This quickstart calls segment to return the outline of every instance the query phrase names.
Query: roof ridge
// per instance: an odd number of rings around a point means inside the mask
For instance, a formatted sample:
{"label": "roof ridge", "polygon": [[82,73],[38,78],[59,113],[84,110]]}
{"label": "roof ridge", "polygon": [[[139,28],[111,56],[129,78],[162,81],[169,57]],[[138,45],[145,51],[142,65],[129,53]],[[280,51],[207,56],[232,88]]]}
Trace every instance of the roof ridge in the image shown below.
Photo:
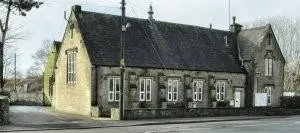
{"label": "roof ridge", "polygon": [[246,29],[242,30],[243,31],[252,30],[263,29],[268,27],[268,25],[264,25],[266,26],[260,26]]}
{"label": "roof ridge", "polygon": [[[160,23],[164,23],[168,24],[177,25],[186,26],[198,28],[208,30],[217,31],[226,32],[230,32],[230,31],[218,29],[213,29],[215,28],[209,29],[211,28],[197,25],[188,24],[178,23],[166,21],[156,20],[154,20],[154,24],[156,22]],[[116,17],[120,17],[122,16],[112,14],[104,13],[97,12],[87,11],[83,11],[81,12],[90,13],[104,15]],[[126,16],[126,18],[130,19],[147,21],[148,19],[134,17],[130,17]]]}

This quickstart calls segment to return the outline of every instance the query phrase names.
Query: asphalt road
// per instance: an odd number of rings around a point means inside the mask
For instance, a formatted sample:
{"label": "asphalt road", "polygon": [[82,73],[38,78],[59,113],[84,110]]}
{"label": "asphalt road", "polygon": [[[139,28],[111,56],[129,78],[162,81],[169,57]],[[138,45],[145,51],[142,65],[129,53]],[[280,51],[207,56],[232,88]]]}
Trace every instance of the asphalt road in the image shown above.
{"label": "asphalt road", "polygon": [[[181,124],[160,125],[142,126],[125,127],[115,128],[100,128],[73,130],[55,130],[39,131],[35,131],[35,133],[56,133],[60,132],[67,133],[121,133],[177,133],[233,133],[300,133],[300,116],[292,116],[294,117],[282,118],[263,119],[259,120],[238,121],[216,122],[201,123]],[[33,131],[28,132],[23,133],[32,133]]]}

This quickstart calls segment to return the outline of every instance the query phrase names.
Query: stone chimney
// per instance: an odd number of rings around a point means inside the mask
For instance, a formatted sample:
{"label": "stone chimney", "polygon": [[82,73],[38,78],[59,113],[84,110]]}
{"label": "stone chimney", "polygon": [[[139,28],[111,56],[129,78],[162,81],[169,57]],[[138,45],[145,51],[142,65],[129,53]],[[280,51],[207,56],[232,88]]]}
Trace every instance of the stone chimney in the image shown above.
{"label": "stone chimney", "polygon": [[230,31],[237,34],[242,30],[242,25],[241,25],[237,23],[236,22],[236,16],[233,16],[233,24],[230,25]]}
{"label": "stone chimney", "polygon": [[153,18],[153,14],[154,14],[152,5],[151,3],[149,8],[148,15],[149,13],[148,19],[151,20],[155,20]]}
{"label": "stone chimney", "polygon": [[81,6],[79,5],[74,5],[73,4],[72,9],[74,12],[75,13],[81,13]]}

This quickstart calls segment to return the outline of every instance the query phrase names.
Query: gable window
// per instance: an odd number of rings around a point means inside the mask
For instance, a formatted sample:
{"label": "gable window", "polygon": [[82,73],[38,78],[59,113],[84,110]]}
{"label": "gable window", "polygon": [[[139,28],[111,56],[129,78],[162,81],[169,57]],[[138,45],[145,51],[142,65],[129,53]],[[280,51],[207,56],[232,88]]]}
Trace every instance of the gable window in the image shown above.
{"label": "gable window", "polygon": [[271,58],[266,58],[265,61],[265,75],[268,76],[272,76],[272,71],[273,59]]}
{"label": "gable window", "polygon": [[272,76],[273,74],[273,70],[272,65],[273,67],[273,58],[272,51],[268,50],[267,51],[265,58],[265,75],[268,76]]}
{"label": "gable window", "polygon": [[178,101],[178,84],[179,80],[177,79],[169,79],[168,82],[168,101]]}
{"label": "gable window", "polygon": [[193,101],[202,101],[203,97],[203,81],[202,81],[197,80],[193,81]]}
{"label": "gable window", "polygon": [[151,101],[151,93],[152,83],[152,79],[150,78],[141,78],[140,81],[140,101]]}
{"label": "gable window", "polygon": [[267,93],[267,104],[269,105],[271,102],[271,97],[272,93],[271,90],[272,92],[272,87],[271,86],[267,86],[267,88],[266,86],[264,92]]}
{"label": "gable window", "polygon": [[108,78],[108,89],[109,91],[108,96],[109,94],[108,99],[108,100],[112,102],[115,101],[119,101],[120,95],[120,78],[118,77],[111,77],[113,78]]}
{"label": "gable window", "polygon": [[67,83],[75,83],[76,79],[76,51],[72,50],[73,51],[67,51]]}
{"label": "gable window", "polygon": [[225,88],[226,90],[225,85],[226,85],[224,81],[218,81],[216,85],[216,100],[219,101],[224,101],[225,99]]}

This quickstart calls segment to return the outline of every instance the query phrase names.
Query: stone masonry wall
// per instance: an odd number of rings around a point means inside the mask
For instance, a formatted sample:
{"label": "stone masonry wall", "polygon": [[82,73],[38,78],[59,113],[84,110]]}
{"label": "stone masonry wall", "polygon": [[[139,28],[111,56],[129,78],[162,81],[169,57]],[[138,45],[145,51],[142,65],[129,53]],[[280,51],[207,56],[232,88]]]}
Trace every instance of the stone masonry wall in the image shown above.
{"label": "stone masonry wall", "polygon": [[[125,109],[142,108],[161,108],[163,103],[161,99],[167,99],[167,83],[168,79],[179,79],[179,85],[178,102],[168,102],[164,101],[164,103],[173,105],[177,107],[184,107],[187,103],[187,99],[192,99],[192,84],[193,80],[201,80],[204,82],[203,87],[203,100],[198,102],[192,102],[196,108],[205,108],[209,107],[209,89],[211,86],[215,86],[216,81],[225,81],[226,85],[226,100],[230,101],[234,101],[234,92],[235,88],[245,88],[245,74],[228,73],[220,72],[189,71],[187,70],[165,70],[161,69],[141,68],[126,68],[125,86],[124,95]],[[119,67],[99,67],[98,70],[99,79],[98,80],[98,105],[101,109],[102,115],[109,115],[111,108],[117,108],[119,103],[120,102],[108,102],[108,83],[107,78],[117,76],[119,76]],[[152,78],[151,101],[147,102],[140,102],[139,99],[140,90],[139,83],[139,78],[144,77]],[[215,91],[211,94],[215,96]],[[242,97],[244,96],[244,90],[243,92]],[[242,107],[244,104],[242,101]]]}
{"label": "stone masonry wall", "polygon": [[295,115],[299,115],[300,113],[300,109],[292,109],[276,108],[260,107],[256,107],[254,108],[205,108],[183,109],[173,108],[169,109],[131,109],[125,110],[125,116],[124,116],[126,120],[144,119],[171,118],[178,118],[199,117],[207,117],[226,116],[243,116],[247,115],[247,116],[251,115],[258,116],[274,116]]}
{"label": "stone masonry wall", "polygon": [[[73,10],[69,19],[70,23],[68,25],[62,42],[60,52],[56,64],[55,77],[54,92],[52,106],[55,110],[72,113],[90,116],[91,114],[91,83],[92,79],[91,75],[92,67],[82,37],[78,28],[78,24],[75,18]],[[71,49],[77,51],[76,56],[76,79],[75,83],[67,83],[67,56],[66,51]]]}
{"label": "stone masonry wall", "polygon": [[[276,39],[273,34],[270,39],[270,45],[269,42],[269,37],[267,36],[263,39],[260,45],[254,52],[252,58],[253,62],[247,62],[246,61],[245,66],[248,72],[250,73],[252,86],[250,89],[253,89],[253,104],[255,101],[255,92],[262,93],[264,92],[264,87],[268,86],[272,86],[273,87],[271,93],[272,93],[271,98],[271,104],[268,106],[279,106],[279,97],[282,96],[283,92],[284,78],[284,60],[281,56],[280,49],[276,41]],[[273,63],[272,67],[273,71],[272,76],[266,76],[265,73],[265,59],[267,55],[267,51],[272,51],[273,57],[272,55]]]}

